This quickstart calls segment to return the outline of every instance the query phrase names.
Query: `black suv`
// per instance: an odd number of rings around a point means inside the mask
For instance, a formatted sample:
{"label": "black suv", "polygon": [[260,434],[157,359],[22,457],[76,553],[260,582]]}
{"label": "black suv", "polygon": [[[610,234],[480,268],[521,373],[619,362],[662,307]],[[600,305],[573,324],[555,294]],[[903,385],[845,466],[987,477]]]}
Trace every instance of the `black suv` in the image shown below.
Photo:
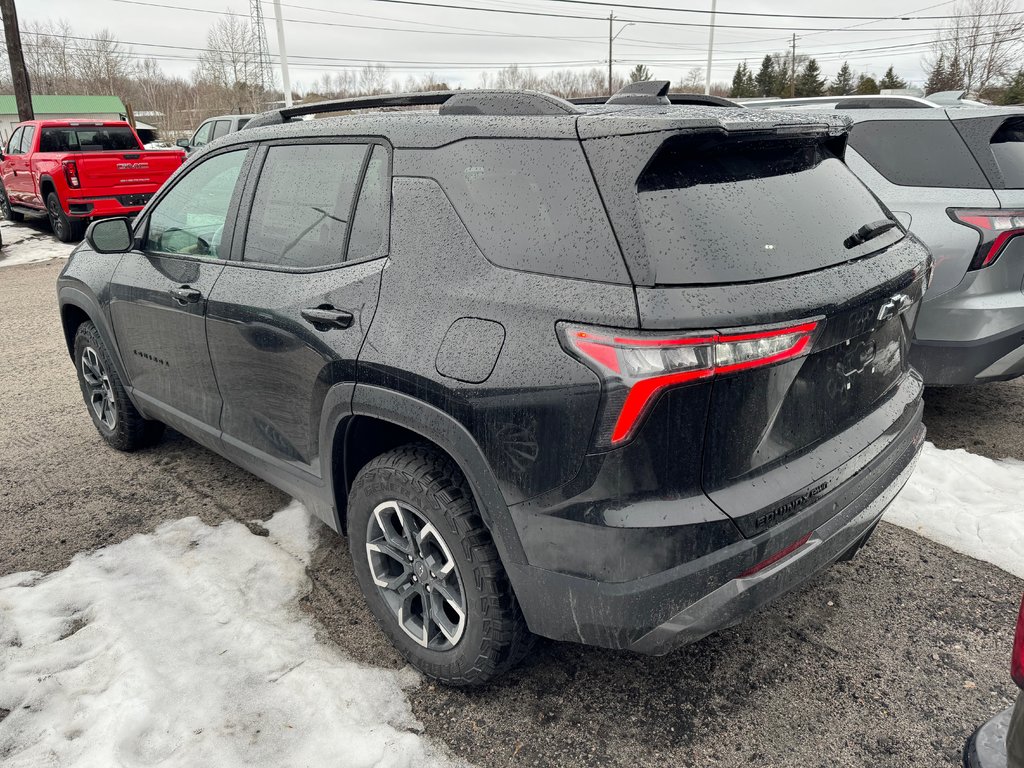
{"label": "black suv", "polygon": [[[659,654],[731,624],[860,547],[912,470],[923,440],[921,382],[905,360],[931,257],[845,167],[846,119],[669,102],[666,83],[640,83],[601,104],[578,105],[539,93],[463,91],[348,100],[271,112],[194,154],[135,219],[97,221],[60,275],[58,289],[64,331],[90,415],[107,443],[124,451],[150,445],[167,424],[298,498],[331,528],[347,533],[358,581],[379,624],[410,662],[432,678],[459,685],[486,681],[524,657],[533,635]],[[370,107],[438,105],[439,109],[370,111]],[[296,121],[311,112],[348,115]]]}

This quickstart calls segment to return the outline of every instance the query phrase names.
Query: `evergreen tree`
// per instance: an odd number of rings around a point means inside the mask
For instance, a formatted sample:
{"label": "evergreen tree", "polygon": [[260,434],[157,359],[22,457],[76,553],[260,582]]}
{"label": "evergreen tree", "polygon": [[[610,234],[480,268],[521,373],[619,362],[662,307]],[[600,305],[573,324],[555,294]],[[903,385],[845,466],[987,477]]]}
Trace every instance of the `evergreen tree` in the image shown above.
{"label": "evergreen tree", "polygon": [[936,60],[934,65],[929,73],[924,89],[926,95],[944,90],[947,81],[948,75],[946,67],[944,54],[940,53]]}
{"label": "evergreen tree", "polygon": [[752,97],[757,96],[758,94],[757,86],[752,72],[748,67],[744,79],[744,86],[745,96]]}
{"label": "evergreen tree", "polygon": [[862,74],[858,76],[855,92],[858,95],[875,95],[879,94],[879,86],[876,80],[872,76]]}
{"label": "evergreen tree", "polygon": [[765,56],[762,62],[760,70],[754,78],[755,82],[757,95],[767,97],[776,95],[777,73],[773,57],[770,54]]}
{"label": "evergreen tree", "polygon": [[738,65],[733,77],[730,93],[730,97],[737,98],[751,97],[758,95],[753,75],[747,66],[745,62]]}
{"label": "evergreen tree", "polygon": [[847,62],[844,62],[834,79],[832,84],[829,89],[830,95],[850,95],[854,93],[856,86],[852,72]]}
{"label": "evergreen tree", "polygon": [[1022,69],[1010,80],[1005,91],[1002,96],[1001,103],[1004,105],[1020,105],[1024,104],[1024,69]]}
{"label": "evergreen tree", "polygon": [[799,97],[811,97],[824,95],[825,91],[825,78],[821,76],[821,71],[819,66],[815,59],[809,59],[797,78],[795,91],[795,95]]}
{"label": "evergreen tree", "polygon": [[637,64],[629,74],[629,81],[632,83],[651,80],[653,76],[650,70],[643,64]]}
{"label": "evergreen tree", "polygon": [[965,77],[961,60],[958,53],[952,59],[948,68],[946,80],[944,86],[941,90],[960,90],[964,88]]}
{"label": "evergreen tree", "polygon": [[887,70],[882,79],[878,84],[880,89],[903,89],[907,87],[907,83],[895,74],[893,66],[890,66]]}

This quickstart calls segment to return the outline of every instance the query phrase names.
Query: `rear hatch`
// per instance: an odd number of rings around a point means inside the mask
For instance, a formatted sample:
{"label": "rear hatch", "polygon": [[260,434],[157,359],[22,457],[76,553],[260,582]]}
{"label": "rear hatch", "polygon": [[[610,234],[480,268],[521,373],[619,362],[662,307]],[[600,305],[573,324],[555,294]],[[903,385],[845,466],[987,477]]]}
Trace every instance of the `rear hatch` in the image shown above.
{"label": "rear hatch", "polygon": [[709,404],[702,474],[704,491],[750,537],[798,513],[803,507],[837,489],[884,448],[919,409],[920,382],[908,375],[907,355],[928,266],[927,251],[895,223],[890,214],[844,165],[845,126],[764,112],[755,124],[712,126],[583,140],[634,278],[641,328],[680,331],[710,330],[722,338],[752,338],[814,323],[812,338],[800,354],[775,364],[728,368],[728,374],[714,377]]}
{"label": "rear hatch", "polygon": [[183,154],[178,151],[144,150],[140,146],[134,134],[127,125],[82,125],[62,127],[44,127],[39,151],[63,152],[65,160],[74,161],[79,181],[76,193],[84,197],[126,196],[125,205],[142,205],[182,163]]}

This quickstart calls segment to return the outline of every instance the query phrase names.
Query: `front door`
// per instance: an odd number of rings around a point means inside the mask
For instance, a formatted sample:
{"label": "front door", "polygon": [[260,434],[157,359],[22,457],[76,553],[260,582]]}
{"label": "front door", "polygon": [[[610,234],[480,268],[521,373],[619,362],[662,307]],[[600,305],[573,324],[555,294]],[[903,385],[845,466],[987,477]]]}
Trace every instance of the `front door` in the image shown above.
{"label": "front door", "polygon": [[123,256],[110,283],[110,310],[114,331],[134,390],[146,411],[202,442],[214,447],[222,402],[209,357],[205,320],[209,296],[223,271],[243,180],[249,148],[241,147],[205,158],[176,180],[136,227],[137,248]]}
{"label": "front door", "polygon": [[29,201],[25,198],[32,190],[32,179],[26,154],[25,139],[34,130],[34,126],[25,126],[17,129],[10,139],[2,164],[2,179],[9,201],[16,205],[24,205]]}
{"label": "front door", "polygon": [[264,464],[321,477],[319,426],[326,393],[335,384],[355,381],[356,361],[376,306],[387,241],[390,182],[388,151],[384,144],[364,143],[281,143],[263,147],[253,169],[263,164],[257,179],[251,179],[244,199],[251,200],[250,212],[237,226],[233,255],[210,296],[207,325],[211,357],[223,398],[221,425],[224,448],[247,455]]}

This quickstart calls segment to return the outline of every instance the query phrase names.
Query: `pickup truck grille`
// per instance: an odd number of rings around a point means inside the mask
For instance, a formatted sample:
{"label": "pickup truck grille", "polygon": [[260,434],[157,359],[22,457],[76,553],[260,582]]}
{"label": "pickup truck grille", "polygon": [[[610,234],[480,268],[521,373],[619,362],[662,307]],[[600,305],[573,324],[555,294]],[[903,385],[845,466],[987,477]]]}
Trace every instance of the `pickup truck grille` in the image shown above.
{"label": "pickup truck grille", "polygon": [[140,207],[146,205],[152,196],[152,193],[145,193],[143,194],[120,195],[116,198],[122,206],[129,207]]}

